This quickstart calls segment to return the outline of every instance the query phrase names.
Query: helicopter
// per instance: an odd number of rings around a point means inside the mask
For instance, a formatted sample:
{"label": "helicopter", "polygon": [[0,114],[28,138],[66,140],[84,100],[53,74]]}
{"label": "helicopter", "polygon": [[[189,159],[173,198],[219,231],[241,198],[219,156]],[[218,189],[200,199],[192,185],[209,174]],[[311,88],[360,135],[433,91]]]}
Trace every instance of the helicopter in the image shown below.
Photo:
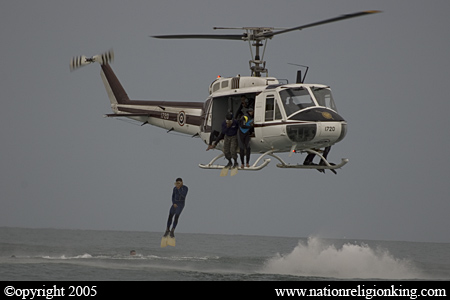
{"label": "helicopter", "polygon": [[[222,124],[227,114],[235,116],[245,103],[249,103],[254,111],[253,132],[250,138],[251,153],[259,155],[252,165],[238,167],[239,170],[254,171],[261,170],[271,162],[270,156],[278,161],[277,168],[314,169],[324,173],[327,169],[333,172],[347,164],[348,159],[342,158],[340,163],[335,164],[328,161],[327,156],[332,146],[343,140],[347,132],[347,121],[338,113],[329,85],[304,83],[308,69],[302,74],[301,70],[297,71],[296,83],[292,83],[269,76],[264,57],[267,41],[278,35],[319,25],[380,12],[373,10],[343,15],[333,18],[296,27],[281,29],[270,27],[247,27],[237,28],[215,27],[213,29],[238,29],[245,32],[241,34],[199,34],[157,35],[151,37],[161,39],[211,39],[236,40],[248,42],[252,58],[249,62],[250,76],[217,77],[209,86],[209,96],[202,102],[131,100],[109,64],[115,60],[113,50],[92,57],[80,56],[71,58],[70,67],[71,71],[92,63],[99,63],[101,67],[101,76],[108,95],[113,113],[104,115],[111,118],[128,118],[139,122],[142,126],[148,124],[201,139],[205,144],[210,146],[220,133]],[[304,163],[292,164],[286,163],[279,155],[281,153],[307,153]],[[203,169],[227,169],[216,162],[225,155],[221,152],[208,163],[198,165]],[[216,149],[223,150],[224,144],[222,139],[217,145]],[[320,158],[320,163],[312,163],[316,156]]]}

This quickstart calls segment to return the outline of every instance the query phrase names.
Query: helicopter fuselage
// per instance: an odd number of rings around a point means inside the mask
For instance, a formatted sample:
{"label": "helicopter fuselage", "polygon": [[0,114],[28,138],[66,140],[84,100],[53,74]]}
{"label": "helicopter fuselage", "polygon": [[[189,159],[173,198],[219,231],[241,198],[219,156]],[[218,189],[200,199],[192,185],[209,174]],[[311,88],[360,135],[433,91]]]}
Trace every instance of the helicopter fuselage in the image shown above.
{"label": "helicopter fuselage", "polygon": [[[239,118],[238,114],[242,109],[242,95],[248,100],[248,106],[252,106],[254,110],[254,132],[250,141],[251,152],[262,153],[271,150],[275,152],[301,151],[305,149],[318,149],[330,146],[340,141],[345,137],[347,130],[347,123],[337,112],[330,88],[321,84],[296,84],[280,83],[275,77],[263,77],[239,76],[227,78],[218,77],[210,86],[209,90],[210,94],[204,103],[198,102],[142,101],[133,100],[118,102],[111,89],[109,93],[114,114],[108,116],[121,116],[131,118],[140,122],[164,128],[168,130],[199,137],[203,140],[205,144],[210,144],[220,133],[222,124],[228,112],[232,112],[235,118]],[[111,86],[104,74],[105,87]],[[110,66],[102,68],[104,72],[110,70]],[[223,143],[218,143],[217,148],[222,149]]]}

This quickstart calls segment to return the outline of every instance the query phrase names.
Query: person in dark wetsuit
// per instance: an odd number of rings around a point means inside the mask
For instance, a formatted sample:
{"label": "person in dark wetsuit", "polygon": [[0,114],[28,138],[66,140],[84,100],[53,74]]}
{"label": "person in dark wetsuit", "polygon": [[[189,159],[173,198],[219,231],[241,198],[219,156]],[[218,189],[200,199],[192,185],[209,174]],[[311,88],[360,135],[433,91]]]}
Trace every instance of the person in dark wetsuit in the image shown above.
{"label": "person in dark wetsuit", "polygon": [[[251,149],[249,145],[251,136],[253,132],[254,127],[253,126],[253,119],[254,111],[252,107],[247,108],[247,113],[240,118],[239,123],[238,139],[240,151],[241,167],[242,168],[251,166],[249,164],[251,152]],[[244,163],[244,157],[246,162],[246,166]]]}
{"label": "person in dark wetsuit", "polygon": [[[167,228],[164,237],[168,236],[170,233],[170,237],[174,237],[174,231],[178,223],[179,216],[184,208],[185,204],[185,200],[188,192],[188,187],[184,185],[181,178],[177,178],[175,183],[175,187],[173,188],[172,199],[172,206],[170,207],[168,220],[167,221]],[[171,231],[170,228],[171,224],[173,220],[173,225]]]}
{"label": "person in dark wetsuit", "polygon": [[212,144],[208,146],[207,151],[216,147],[220,140],[224,138],[224,146],[223,150],[225,157],[228,161],[226,167],[230,168],[233,166],[232,159],[234,160],[234,167],[238,168],[237,155],[237,149],[238,147],[237,134],[239,127],[237,120],[233,119],[233,115],[230,111],[226,116],[226,120],[222,124],[222,129],[220,134],[217,138]]}

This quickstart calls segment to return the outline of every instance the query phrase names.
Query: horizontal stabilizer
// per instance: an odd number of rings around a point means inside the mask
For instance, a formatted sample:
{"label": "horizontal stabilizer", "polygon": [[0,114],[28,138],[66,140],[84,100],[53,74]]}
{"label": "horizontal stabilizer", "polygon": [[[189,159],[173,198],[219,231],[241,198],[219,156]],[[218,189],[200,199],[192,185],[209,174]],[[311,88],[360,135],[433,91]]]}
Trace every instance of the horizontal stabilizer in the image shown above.
{"label": "horizontal stabilizer", "polygon": [[108,117],[149,117],[152,115],[149,113],[116,113],[118,114],[114,113],[116,114],[106,114],[103,116]]}

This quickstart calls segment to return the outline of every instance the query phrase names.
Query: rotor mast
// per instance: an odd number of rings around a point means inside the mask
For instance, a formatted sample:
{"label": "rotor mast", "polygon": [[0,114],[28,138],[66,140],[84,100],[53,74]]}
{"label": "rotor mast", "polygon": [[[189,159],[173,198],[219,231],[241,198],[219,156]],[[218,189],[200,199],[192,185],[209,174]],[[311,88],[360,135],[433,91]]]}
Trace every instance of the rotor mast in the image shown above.
{"label": "rotor mast", "polygon": [[[272,38],[263,36],[263,34],[268,33],[272,33],[275,28],[271,27],[244,27],[240,28],[218,27],[214,27],[213,30],[222,29],[234,29],[245,30],[246,33],[242,34],[241,39],[244,41],[248,41],[250,50],[251,58],[249,62],[249,67],[251,71],[251,76],[257,77],[261,77],[261,74],[265,73],[267,77],[268,71],[265,66],[267,61],[264,61],[264,56],[267,43],[267,39]],[[260,47],[263,47],[262,51],[262,55],[260,51]]]}
{"label": "rotor mast", "polygon": [[[260,37],[262,33],[266,32],[270,32],[274,30],[274,28],[255,27],[257,28],[244,28],[247,32],[247,39],[248,41],[252,59],[249,62],[249,67],[251,71],[251,76],[257,77],[261,77],[261,73],[265,73],[267,77],[268,71],[265,66],[267,62],[263,60],[266,47],[267,43],[267,38]],[[262,56],[260,56],[260,47],[264,46]],[[252,46],[255,47],[255,53],[253,56]]]}
{"label": "rotor mast", "polygon": [[[263,60],[268,39],[271,39],[271,36],[264,36],[264,34],[271,34],[276,29],[272,27],[243,27],[239,28],[221,27],[214,27],[213,30],[222,29],[228,29],[226,30],[234,29],[245,30],[246,33],[241,35],[241,40],[248,41],[251,55],[251,59],[249,62],[249,67],[251,71],[251,76],[257,77],[261,77],[261,73],[265,73],[267,77],[268,71],[265,66],[267,62]],[[260,51],[260,47],[264,46],[261,55]],[[255,47],[254,52],[252,47]]]}

